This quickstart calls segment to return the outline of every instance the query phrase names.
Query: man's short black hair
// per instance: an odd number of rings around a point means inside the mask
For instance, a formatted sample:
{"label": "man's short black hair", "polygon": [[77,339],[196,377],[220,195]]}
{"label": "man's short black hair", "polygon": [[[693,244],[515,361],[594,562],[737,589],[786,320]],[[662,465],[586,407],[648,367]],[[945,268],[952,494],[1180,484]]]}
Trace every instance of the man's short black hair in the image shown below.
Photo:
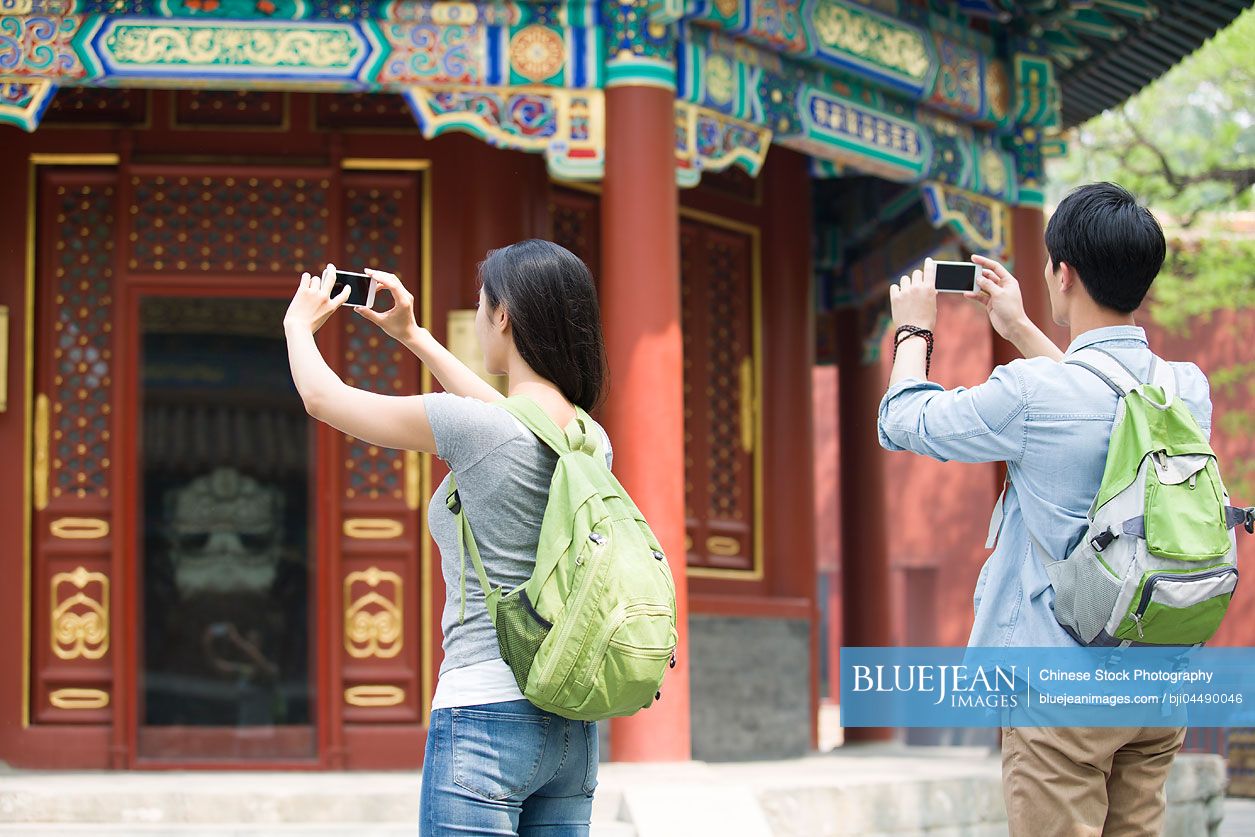
{"label": "man's short black hair", "polygon": [[1056,270],[1061,262],[1072,267],[1095,302],[1104,307],[1129,314],[1139,307],[1165,260],[1166,246],[1161,227],[1149,210],[1139,204],[1130,192],[1114,183],[1100,182],[1077,187],[1062,200],[1048,222],[1045,233],[1045,246]]}

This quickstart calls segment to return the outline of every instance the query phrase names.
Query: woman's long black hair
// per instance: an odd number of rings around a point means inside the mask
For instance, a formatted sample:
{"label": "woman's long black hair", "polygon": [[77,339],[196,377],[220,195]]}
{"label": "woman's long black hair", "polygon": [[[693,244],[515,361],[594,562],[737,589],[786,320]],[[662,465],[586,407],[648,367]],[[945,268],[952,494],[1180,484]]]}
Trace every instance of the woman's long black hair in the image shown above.
{"label": "woman's long black hair", "polygon": [[608,370],[596,289],[592,275],[582,260],[566,249],[550,241],[531,239],[490,251],[479,267],[479,277],[491,312],[505,303],[519,354],[537,374],[554,383],[570,402],[590,411],[602,402],[607,384]]}

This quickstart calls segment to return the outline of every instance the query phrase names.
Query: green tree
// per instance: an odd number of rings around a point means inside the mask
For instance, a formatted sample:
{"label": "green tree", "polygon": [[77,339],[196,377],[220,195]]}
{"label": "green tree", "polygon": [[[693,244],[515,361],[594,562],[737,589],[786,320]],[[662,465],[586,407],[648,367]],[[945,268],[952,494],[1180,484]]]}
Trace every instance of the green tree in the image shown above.
{"label": "green tree", "polygon": [[[1255,308],[1255,240],[1234,232],[1233,212],[1255,208],[1255,42],[1255,9],[1248,10],[1192,55],[1121,106],[1101,114],[1070,133],[1068,156],[1050,162],[1048,200],[1056,202],[1075,185],[1105,179],[1128,187],[1161,218],[1170,245],[1164,269],[1153,287],[1149,309],[1154,322],[1172,332],[1189,334],[1192,328],[1206,325],[1217,311]],[[1246,405],[1255,404],[1255,346],[1250,353],[1211,373],[1212,390],[1238,395]],[[1216,428],[1228,437],[1240,438],[1255,435],[1255,408],[1248,407],[1216,415]],[[1227,476],[1236,497],[1255,495],[1255,462],[1226,462]]]}
{"label": "green tree", "polygon": [[1069,135],[1070,154],[1050,166],[1051,197],[1057,200],[1072,185],[1102,179],[1117,180],[1159,212],[1175,217],[1188,228],[1202,212],[1246,209],[1255,205],[1255,46],[1255,9],[1250,9],[1193,54],[1121,106],[1094,118]]}

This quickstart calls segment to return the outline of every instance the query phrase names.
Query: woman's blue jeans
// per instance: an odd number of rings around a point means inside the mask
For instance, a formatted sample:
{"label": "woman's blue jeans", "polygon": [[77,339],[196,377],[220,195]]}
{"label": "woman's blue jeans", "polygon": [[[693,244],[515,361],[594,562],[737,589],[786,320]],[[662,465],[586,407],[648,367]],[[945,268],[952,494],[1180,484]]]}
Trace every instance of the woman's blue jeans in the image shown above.
{"label": "woman's blue jeans", "polygon": [[599,756],[597,728],[593,722],[570,721],[539,709],[526,700],[437,710],[432,713],[424,760],[420,809],[420,837],[444,837],[448,835],[516,835],[520,837],[588,837]]}

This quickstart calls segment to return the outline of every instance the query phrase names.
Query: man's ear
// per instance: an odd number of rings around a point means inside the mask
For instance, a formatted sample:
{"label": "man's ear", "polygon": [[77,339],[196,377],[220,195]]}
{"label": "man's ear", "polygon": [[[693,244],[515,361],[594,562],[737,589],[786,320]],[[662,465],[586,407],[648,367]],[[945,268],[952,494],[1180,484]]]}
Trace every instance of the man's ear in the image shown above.
{"label": "man's ear", "polygon": [[1065,293],[1068,292],[1079,283],[1079,278],[1072,266],[1063,261],[1058,264],[1058,276],[1060,284],[1060,290]]}

